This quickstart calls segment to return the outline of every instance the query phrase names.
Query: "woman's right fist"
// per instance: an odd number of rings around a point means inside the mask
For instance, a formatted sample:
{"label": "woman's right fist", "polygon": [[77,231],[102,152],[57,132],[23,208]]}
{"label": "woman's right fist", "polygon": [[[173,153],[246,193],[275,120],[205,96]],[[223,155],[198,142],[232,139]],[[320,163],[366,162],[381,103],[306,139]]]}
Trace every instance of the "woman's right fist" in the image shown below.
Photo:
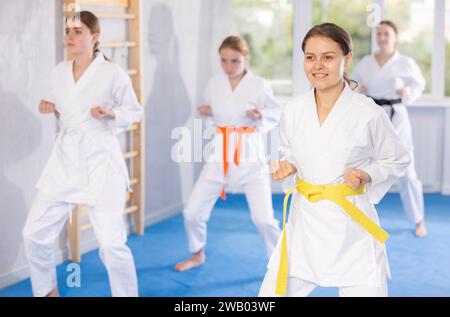
{"label": "woman's right fist", "polygon": [[55,104],[44,100],[41,100],[39,105],[39,109],[40,113],[46,114],[51,113],[55,113],[56,111],[56,109]]}
{"label": "woman's right fist", "polygon": [[197,106],[197,110],[202,116],[211,117],[212,117],[212,110],[211,106],[207,105],[202,105],[198,107]]}
{"label": "woman's right fist", "polygon": [[270,171],[272,174],[272,178],[277,181],[282,180],[289,176],[294,174],[297,172],[296,167],[289,162],[287,161],[275,161],[270,164]]}

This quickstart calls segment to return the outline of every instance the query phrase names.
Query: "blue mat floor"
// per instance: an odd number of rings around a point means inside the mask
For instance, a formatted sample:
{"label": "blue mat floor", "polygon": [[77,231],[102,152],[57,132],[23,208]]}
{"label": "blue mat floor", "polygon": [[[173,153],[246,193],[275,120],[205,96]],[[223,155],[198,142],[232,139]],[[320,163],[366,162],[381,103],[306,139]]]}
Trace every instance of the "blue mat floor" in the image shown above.
{"label": "blue mat floor", "polygon": [[[163,222],[147,228],[144,236],[130,235],[128,243],[134,255],[138,274],[140,296],[157,297],[183,297],[210,296],[225,297],[234,296],[241,297],[256,296],[265,273],[267,261],[262,241],[250,219],[244,195],[229,195],[228,201],[219,201],[214,209],[208,228],[207,263],[201,267],[185,272],[179,273],[174,271],[174,265],[189,256],[185,235],[182,216],[178,215]],[[414,234],[414,226],[408,222],[402,210],[398,194],[388,194],[377,207],[383,227],[391,234],[388,243],[388,254],[393,278],[389,282],[389,296],[450,296],[450,197],[437,194],[425,194],[426,218],[429,234],[426,238],[416,238]],[[68,288],[65,280],[69,274],[66,270],[68,262],[62,264],[57,267],[60,293],[62,296],[75,297],[92,296],[96,297],[111,296],[106,271],[99,258],[97,250],[84,255],[81,264],[81,288]],[[28,279],[0,291],[0,297],[21,297],[32,296],[30,280]],[[336,288],[317,288],[310,296],[337,296],[338,292]],[[282,195],[274,195],[274,204],[277,219],[281,219]]]}

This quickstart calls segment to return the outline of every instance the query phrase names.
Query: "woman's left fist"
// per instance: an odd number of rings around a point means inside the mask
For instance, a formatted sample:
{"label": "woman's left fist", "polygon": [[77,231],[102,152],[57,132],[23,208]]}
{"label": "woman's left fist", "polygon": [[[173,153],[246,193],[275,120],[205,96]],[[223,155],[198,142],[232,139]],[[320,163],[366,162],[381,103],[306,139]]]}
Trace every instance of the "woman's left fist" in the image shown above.
{"label": "woman's left fist", "polygon": [[106,107],[101,106],[97,106],[90,109],[92,110],[90,111],[93,118],[98,119],[106,118],[115,119],[115,115],[113,111],[110,109]]}
{"label": "woman's left fist", "polygon": [[345,184],[351,188],[351,189],[356,190],[360,188],[366,184],[371,182],[372,181],[370,175],[363,171],[364,170],[354,169],[350,169],[345,173],[344,178]]}

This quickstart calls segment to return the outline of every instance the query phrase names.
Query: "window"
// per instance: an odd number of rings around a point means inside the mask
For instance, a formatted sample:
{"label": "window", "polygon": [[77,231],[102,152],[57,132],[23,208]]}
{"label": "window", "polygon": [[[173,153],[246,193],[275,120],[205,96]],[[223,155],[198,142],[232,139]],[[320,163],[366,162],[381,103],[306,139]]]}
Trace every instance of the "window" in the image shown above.
{"label": "window", "polygon": [[[302,92],[308,88],[306,79],[301,75],[295,76],[293,69],[295,62],[301,68],[299,61],[292,59],[293,44],[297,45],[305,33],[311,26],[325,22],[332,22],[341,26],[351,34],[353,39],[354,57],[349,73],[363,56],[372,52],[372,29],[367,22],[373,4],[380,4],[382,18],[391,20],[398,25],[400,35],[398,48],[401,53],[413,58],[420,68],[426,80],[425,99],[431,95],[435,98],[450,97],[450,0],[355,0],[350,2],[345,0],[233,0],[234,9],[233,32],[241,35],[248,40],[251,51],[251,65],[255,73],[271,81],[277,95],[291,96],[294,87],[301,87]],[[445,52],[441,41],[434,41],[434,29],[445,34]],[[445,4],[445,24],[443,18],[436,19],[437,11],[442,12]],[[294,35],[293,22],[295,18],[297,23]],[[297,13],[299,17],[294,17],[294,6]]]}
{"label": "window", "polygon": [[350,2],[345,0],[313,0],[312,24],[315,25],[326,22],[332,22],[342,27],[352,36],[353,44],[353,61],[348,72],[352,73],[353,68],[363,56],[371,53],[371,28],[367,23],[368,7],[372,2],[372,0],[355,0]]}
{"label": "window", "polygon": [[244,37],[247,40],[250,47],[250,62],[252,71],[256,74],[270,81],[276,95],[292,95],[292,70],[293,26],[293,5],[292,0],[233,0],[234,9],[233,26],[233,32]]}
{"label": "window", "polygon": [[393,21],[397,26],[399,30],[399,41],[398,48],[399,52],[411,57],[415,60],[425,77],[426,83],[425,93],[431,93],[432,77],[432,63],[433,41],[434,15],[434,1],[426,0],[390,0],[384,2],[384,18]]}
{"label": "window", "polygon": [[445,68],[445,96],[449,96],[450,98],[450,0],[446,0],[445,15],[445,37],[446,41],[445,46],[446,50],[445,57],[445,63],[446,61]]}

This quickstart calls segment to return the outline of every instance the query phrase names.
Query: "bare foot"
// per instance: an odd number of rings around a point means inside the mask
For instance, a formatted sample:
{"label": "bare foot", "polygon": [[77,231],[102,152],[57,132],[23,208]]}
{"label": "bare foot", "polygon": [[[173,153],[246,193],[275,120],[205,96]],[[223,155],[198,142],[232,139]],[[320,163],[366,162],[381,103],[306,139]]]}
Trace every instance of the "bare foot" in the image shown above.
{"label": "bare foot", "polygon": [[427,234],[427,230],[424,221],[420,221],[416,226],[416,236],[419,237],[425,237]]}
{"label": "bare foot", "polygon": [[192,255],[189,259],[179,263],[175,266],[175,270],[179,272],[185,271],[196,267],[201,265],[205,263],[206,258],[205,254],[203,250],[200,251]]}
{"label": "bare foot", "polygon": [[45,297],[60,297],[59,293],[57,288],[55,288]]}

